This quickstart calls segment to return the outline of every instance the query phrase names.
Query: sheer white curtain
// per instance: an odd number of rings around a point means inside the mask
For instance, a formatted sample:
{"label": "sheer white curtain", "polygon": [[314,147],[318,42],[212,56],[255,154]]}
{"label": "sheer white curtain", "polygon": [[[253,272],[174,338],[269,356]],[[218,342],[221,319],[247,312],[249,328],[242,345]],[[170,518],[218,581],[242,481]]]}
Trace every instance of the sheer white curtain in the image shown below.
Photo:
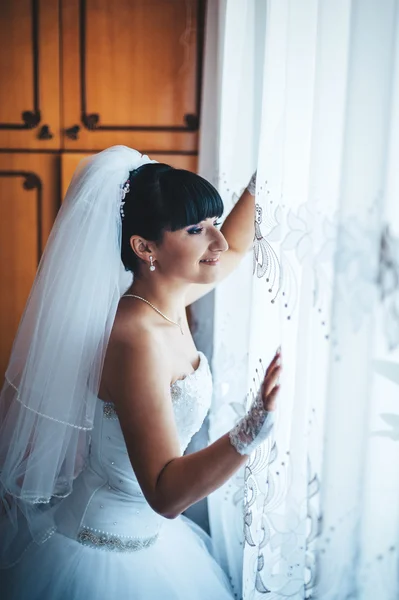
{"label": "sheer white curtain", "polygon": [[[278,344],[282,344],[284,368],[274,439],[251,457],[245,468],[209,499],[210,526],[220,557],[229,572],[238,597],[251,598],[394,599],[399,597],[399,36],[398,0],[301,0],[272,0],[247,3],[226,0],[208,4],[207,37],[218,62],[206,61],[201,167],[204,174],[217,182],[229,211],[254,167],[258,166],[256,235],[253,255],[248,255],[237,272],[217,288],[214,299],[214,332],[213,367],[216,389],[210,419],[210,440],[225,432],[244,410]],[[206,111],[213,94],[213,114]]]}

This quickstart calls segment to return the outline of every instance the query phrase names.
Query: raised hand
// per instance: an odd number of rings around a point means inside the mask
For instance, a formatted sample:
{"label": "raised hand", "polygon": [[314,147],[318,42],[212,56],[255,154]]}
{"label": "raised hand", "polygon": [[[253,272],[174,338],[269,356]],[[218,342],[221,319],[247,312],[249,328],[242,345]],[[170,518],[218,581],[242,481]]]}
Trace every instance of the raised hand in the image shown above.
{"label": "raised hand", "polygon": [[266,371],[264,379],[252,405],[247,413],[229,433],[229,438],[231,443],[240,455],[249,455],[269,436],[274,426],[275,408],[276,397],[279,390],[278,378],[281,372],[281,353],[279,349]]}
{"label": "raised hand", "polygon": [[281,351],[280,347],[277,351],[275,356],[267,368],[261,389],[261,393],[264,409],[267,411],[274,411],[276,407],[276,398],[280,388],[279,380],[282,368],[281,359]]}

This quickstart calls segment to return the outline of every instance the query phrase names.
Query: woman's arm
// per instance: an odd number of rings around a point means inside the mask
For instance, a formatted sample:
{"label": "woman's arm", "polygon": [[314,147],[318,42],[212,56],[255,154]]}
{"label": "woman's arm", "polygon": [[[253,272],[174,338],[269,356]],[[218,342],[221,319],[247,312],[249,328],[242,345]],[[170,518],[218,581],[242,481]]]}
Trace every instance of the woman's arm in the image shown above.
{"label": "woman's arm", "polygon": [[221,231],[225,237],[229,245],[229,249],[221,255],[218,270],[219,276],[216,282],[209,284],[192,284],[187,294],[186,301],[186,306],[192,303],[212,290],[218,282],[222,280],[230,274],[238,265],[247,252],[251,249],[255,232],[254,226],[255,216],[255,198],[254,200],[256,174],[254,173],[248,186],[244,191],[224,222]]}
{"label": "woman's arm", "polygon": [[226,482],[247,460],[248,456],[239,454],[231,444],[228,432],[209,446],[199,451],[175,459],[168,463],[161,472],[157,482],[155,498],[153,508],[167,518],[175,518],[193,504],[207,496]]}
{"label": "woman's arm", "polygon": [[251,249],[255,231],[254,225],[255,217],[255,200],[254,200],[256,180],[256,173],[254,173],[247,187],[223,223],[221,230],[229,245],[229,249],[239,255],[245,255]]}
{"label": "woman's arm", "polygon": [[[115,404],[132,466],[145,498],[155,511],[168,518],[174,518],[195,502],[203,498],[222,485],[247,460],[247,455],[243,455],[233,446],[228,432],[207,448],[186,456],[181,455],[170,392],[170,366],[167,361],[167,353],[161,342],[145,331],[127,332],[123,334],[114,336],[107,351],[107,373],[112,373],[112,382],[107,378],[107,387]],[[264,387],[263,407],[268,406],[264,414],[274,409],[274,401],[278,391],[276,384],[280,368],[275,357],[267,372]],[[241,431],[246,435],[249,427],[245,426]]]}

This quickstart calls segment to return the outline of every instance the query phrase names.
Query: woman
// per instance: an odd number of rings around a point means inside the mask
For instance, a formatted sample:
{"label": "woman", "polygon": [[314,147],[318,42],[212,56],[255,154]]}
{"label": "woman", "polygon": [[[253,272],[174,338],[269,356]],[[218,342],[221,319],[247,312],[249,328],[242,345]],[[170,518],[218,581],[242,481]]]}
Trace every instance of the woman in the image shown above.
{"label": "woman", "polygon": [[227,600],[233,597],[227,578],[212,555],[210,538],[180,513],[219,487],[245,462],[249,454],[270,434],[281,366],[278,352],[270,365],[255,400],[246,416],[229,432],[202,451],[182,456],[191,438],[201,426],[211,401],[212,383],[207,357],[196,349],[187,324],[185,307],[212,289],[219,280],[229,273],[249,248],[253,237],[254,189],[245,192],[219,231],[217,220],[223,213],[223,202],[213,186],[197,175],[154,162],[127,147],[115,146],[89,159],[77,170],[53,227],[15,340],[0,400],[1,435],[0,450],[2,512],[1,527],[2,599],[67,600],[113,598]]}

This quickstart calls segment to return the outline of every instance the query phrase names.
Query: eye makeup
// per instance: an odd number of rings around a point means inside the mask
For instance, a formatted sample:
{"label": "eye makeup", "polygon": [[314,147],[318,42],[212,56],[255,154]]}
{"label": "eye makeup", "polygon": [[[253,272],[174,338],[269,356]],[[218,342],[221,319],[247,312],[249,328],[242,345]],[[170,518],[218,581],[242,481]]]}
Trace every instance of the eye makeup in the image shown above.
{"label": "eye makeup", "polygon": [[[192,235],[198,234],[202,232],[204,228],[200,226],[196,225],[188,229],[187,230],[188,233]],[[213,224],[214,227],[220,227],[221,223],[221,221],[216,220]]]}

